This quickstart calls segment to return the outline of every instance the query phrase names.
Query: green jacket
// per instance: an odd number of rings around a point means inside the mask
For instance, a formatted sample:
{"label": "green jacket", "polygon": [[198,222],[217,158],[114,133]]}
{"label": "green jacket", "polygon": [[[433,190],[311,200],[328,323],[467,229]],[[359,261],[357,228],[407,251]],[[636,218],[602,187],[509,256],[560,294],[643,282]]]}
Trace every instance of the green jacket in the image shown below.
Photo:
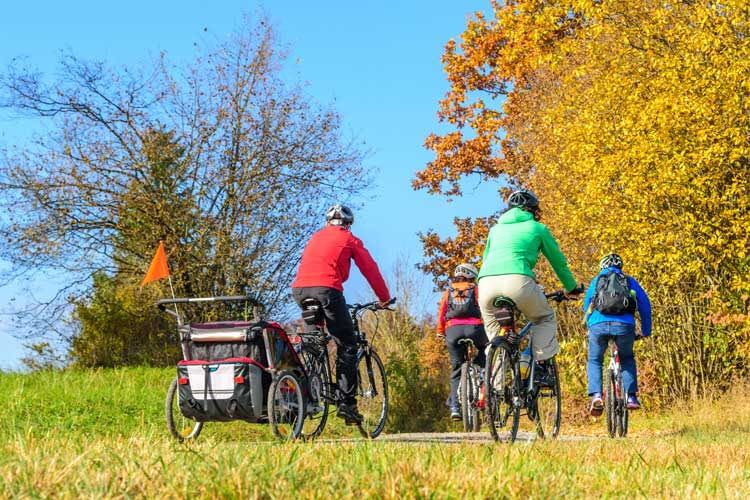
{"label": "green jacket", "polygon": [[537,262],[540,249],[551,265],[562,283],[566,291],[572,291],[576,286],[576,281],[555,239],[547,227],[543,224],[534,220],[532,214],[519,208],[512,208],[502,215],[489,233],[479,277],[512,274],[520,274],[534,277],[533,270]]}

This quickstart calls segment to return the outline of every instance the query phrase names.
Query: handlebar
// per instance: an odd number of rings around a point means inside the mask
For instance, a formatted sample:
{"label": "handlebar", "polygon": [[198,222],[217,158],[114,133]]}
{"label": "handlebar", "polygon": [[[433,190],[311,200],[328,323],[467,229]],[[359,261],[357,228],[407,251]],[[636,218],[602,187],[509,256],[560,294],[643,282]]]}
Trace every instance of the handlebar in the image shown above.
{"label": "handlebar", "polygon": [[368,310],[372,311],[383,310],[393,310],[389,306],[397,302],[395,297],[389,300],[385,305],[386,306],[381,306],[379,301],[372,302],[363,304],[358,303],[352,304],[347,304],[347,307],[351,310],[352,314],[355,314],[362,310]]}
{"label": "handlebar", "polygon": [[564,290],[559,290],[551,293],[545,294],[545,297],[559,303],[568,300],[577,300],[578,297],[568,297],[568,295],[579,295],[584,292],[584,288],[581,284],[569,292],[565,292]]}

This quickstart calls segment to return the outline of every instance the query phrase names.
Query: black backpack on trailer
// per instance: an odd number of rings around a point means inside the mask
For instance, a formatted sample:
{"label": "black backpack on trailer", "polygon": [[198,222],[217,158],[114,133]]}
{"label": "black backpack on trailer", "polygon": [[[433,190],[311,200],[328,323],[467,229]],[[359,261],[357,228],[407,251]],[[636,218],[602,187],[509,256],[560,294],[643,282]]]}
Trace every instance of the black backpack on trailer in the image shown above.
{"label": "black backpack on trailer", "polygon": [[607,274],[599,276],[596,283],[594,296],[592,301],[594,309],[604,314],[611,315],[620,315],[628,313],[633,314],[636,310],[636,298],[631,292],[627,277],[623,274],[615,271],[612,271]]}

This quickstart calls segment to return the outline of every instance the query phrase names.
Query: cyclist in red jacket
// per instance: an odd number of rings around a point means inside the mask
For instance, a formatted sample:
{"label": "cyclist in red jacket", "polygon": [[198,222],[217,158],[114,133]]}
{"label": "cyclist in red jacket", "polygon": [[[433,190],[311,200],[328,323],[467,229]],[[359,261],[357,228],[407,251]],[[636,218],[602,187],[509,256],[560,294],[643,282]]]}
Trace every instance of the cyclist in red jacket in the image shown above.
{"label": "cyclist in red jacket", "polygon": [[478,293],[476,283],[478,271],[474,265],[467,263],[462,263],[455,268],[450,285],[441,298],[437,321],[437,335],[445,340],[450,356],[452,370],[451,377],[451,390],[448,401],[452,420],[458,420],[462,418],[458,393],[462,367],[466,354],[467,347],[459,342],[465,339],[471,339],[478,350],[474,362],[483,369],[485,365],[485,348],[488,342],[481,317],[481,313],[477,300]]}
{"label": "cyclist in red jacket", "polygon": [[353,212],[348,207],[338,204],[329,208],[326,214],[326,226],[313,234],[303,252],[296,278],[292,284],[293,299],[300,305],[304,299],[315,298],[323,305],[326,326],[330,334],[338,339],[340,343],[337,349],[337,382],[344,396],[344,401],[339,405],[337,415],[350,424],[362,422],[362,416],[357,409],[356,396],[357,375],[356,366],[357,343],[353,331],[353,325],[343,293],[343,284],[349,277],[351,260],[353,260],[368,282],[384,307],[390,298],[390,293],[377,265],[361,241],[350,232],[350,227],[354,220]]}

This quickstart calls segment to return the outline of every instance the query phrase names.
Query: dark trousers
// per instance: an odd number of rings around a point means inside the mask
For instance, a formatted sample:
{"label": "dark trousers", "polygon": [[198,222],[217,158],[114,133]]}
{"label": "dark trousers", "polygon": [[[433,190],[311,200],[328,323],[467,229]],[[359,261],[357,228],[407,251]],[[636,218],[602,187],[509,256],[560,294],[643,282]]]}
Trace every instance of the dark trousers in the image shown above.
{"label": "dark trousers", "polygon": [[451,376],[451,391],[448,400],[449,407],[455,407],[459,405],[459,401],[457,393],[460,382],[461,368],[466,356],[466,345],[457,343],[462,339],[471,339],[474,343],[477,349],[477,353],[474,359],[474,363],[484,368],[485,364],[485,348],[488,341],[483,325],[457,325],[446,328],[446,345],[450,355],[452,371]]}
{"label": "dark trousers", "polygon": [[293,299],[300,305],[304,299],[313,298],[319,301],[323,308],[326,328],[330,334],[338,340],[336,365],[337,383],[346,404],[356,404],[357,374],[356,364],[358,347],[354,333],[354,327],[342,292],[333,288],[323,287],[304,287],[302,288],[292,288]]}

